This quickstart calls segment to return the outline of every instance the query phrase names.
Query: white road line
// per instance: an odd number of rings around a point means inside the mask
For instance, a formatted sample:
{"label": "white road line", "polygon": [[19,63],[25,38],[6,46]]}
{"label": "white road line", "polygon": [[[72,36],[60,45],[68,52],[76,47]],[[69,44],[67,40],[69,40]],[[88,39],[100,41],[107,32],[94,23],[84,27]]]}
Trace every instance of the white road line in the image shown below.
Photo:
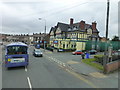
{"label": "white road line", "polygon": [[27,68],[25,66],[25,70],[27,73]]}
{"label": "white road line", "polygon": [[30,78],[28,76],[27,78],[30,90],[32,90],[32,86],[30,80]]}

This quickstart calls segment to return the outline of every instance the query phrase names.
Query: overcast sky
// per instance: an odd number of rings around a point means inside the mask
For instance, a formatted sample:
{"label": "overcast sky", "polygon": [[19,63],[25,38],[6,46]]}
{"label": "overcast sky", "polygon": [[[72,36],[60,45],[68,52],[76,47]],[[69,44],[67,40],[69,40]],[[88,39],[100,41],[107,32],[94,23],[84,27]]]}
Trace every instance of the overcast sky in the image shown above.
{"label": "overcast sky", "polygon": [[[4,33],[21,34],[25,34],[29,33],[30,34],[34,32],[35,33],[39,33],[39,32],[43,33],[44,31],[45,21],[46,19],[47,31],[49,33],[51,27],[56,25],[58,23],[56,22],[61,22],[69,24],[69,19],[72,18],[73,18],[75,23],[80,21],[83,20],[88,24],[90,24],[94,21],[98,22],[97,23],[97,29],[99,30],[100,34],[101,37],[105,36],[106,22],[107,0],[65,0],[20,0],[22,1],[14,0],[3,0],[0,4],[0,14],[1,12],[0,17],[1,21],[0,28],[1,29],[0,33]],[[108,35],[111,39],[114,35],[118,35],[118,1],[120,0],[110,0],[110,9],[109,28],[109,35]],[[39,18],[42,18],[42,20],[37,19]]]}

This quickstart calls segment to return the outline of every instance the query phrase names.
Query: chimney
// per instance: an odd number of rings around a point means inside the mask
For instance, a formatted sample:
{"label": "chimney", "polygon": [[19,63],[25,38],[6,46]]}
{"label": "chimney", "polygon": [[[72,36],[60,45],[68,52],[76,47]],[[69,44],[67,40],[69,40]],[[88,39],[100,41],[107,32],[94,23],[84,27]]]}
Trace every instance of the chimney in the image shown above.
{"label": "chimney", "polygon": [[73,23],[73,18],[70,18],[70,25],[74,24]]}
{"label": "chimney", "polygon": [[96,25],[97,23],[96,22],[92,22],[92,29],[95,30],[96,30]]}
{"label": "chimney", "polygon": [[80,26],[81,30],[85,30],[85,21],[82,20],[80,23]]}

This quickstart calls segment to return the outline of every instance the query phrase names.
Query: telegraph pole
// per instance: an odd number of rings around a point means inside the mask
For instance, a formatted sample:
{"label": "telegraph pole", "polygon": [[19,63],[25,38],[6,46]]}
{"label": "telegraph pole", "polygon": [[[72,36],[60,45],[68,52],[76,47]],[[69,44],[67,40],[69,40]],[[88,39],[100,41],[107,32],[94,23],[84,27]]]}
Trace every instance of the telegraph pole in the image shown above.
{"label": "telegraph pole", "polygon": [[103,61],[104,67],[107,63],[107,59],[108,61],[107,54],[107,45],[108,41],[107,43],[108,35],[108,29],[109,17],[109,10],[110,0],[107,0],[107,11],[106,24],[106,38],[105,51],[104,56],[105,54],[105,59]]}
{"label": "telegraph pole", "polygon": [[107,12],[106,25],[106,40],[108,37],[108,29],[109,17],[109,6],[110,0],[107,0]]}

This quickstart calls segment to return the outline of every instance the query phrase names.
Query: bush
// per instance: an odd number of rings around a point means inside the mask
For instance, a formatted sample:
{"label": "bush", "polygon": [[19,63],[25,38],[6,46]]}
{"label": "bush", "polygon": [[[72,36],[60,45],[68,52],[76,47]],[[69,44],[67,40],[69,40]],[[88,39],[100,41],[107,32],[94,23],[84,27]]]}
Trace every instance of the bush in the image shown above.
{"label": "bush", "polygon": [[94,55],[95,61],[101,63],[103,66],[103,63],[104,55]]}
{"label": "bush", "polygon": [[100,70],[103,70],[104,69],[103,66],[97,63],[96,64],[96,59],[95,58],[92,58],[88,59],[84,59],[81,61],[87,64],[96,68]]}
{"label": "bush", "polygon": [[119,56],[117,55],[112,55],[112,60],[115,61],[119,59]]}

